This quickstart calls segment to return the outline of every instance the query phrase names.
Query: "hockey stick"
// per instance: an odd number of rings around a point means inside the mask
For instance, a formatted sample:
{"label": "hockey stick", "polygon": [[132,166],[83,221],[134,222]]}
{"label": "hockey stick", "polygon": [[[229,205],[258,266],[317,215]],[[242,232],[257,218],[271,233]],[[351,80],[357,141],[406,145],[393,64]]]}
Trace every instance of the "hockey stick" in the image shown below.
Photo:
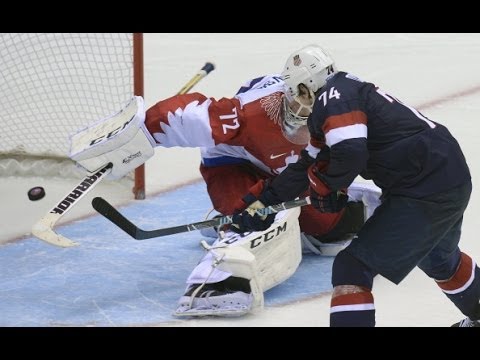
{"label": "hockey stick", "polygon": [[216,68],[215,67],[213,63],[207,62],[194,76],[192,79],[187,82],[177,94],[178,95],[186,94],[186,93],[194,87],[198,82],[212,71]]}
{"label": "hockey stick", "polygon": [[[108,164],[93,175],[86,177],[71,191],[51,210],[32,226],[32,234],[38,238],[50,244],[62,247],[71,247],[79,244],[55,232],[53,228],[60,218],[77,203],[85,195],[89,192],[102,180],[110,173],[111,164]],[[187,82],[177,94],[178,95],[185,94],[203,78],[216,68],[212,63],[208,62],[194,76],[192,79]]]}
{"label": "hockey stick", "polygon": [[[92,207],[98,212],[132,237],[137,240],[142,240],[197,230],[210,227],[223,225],[232,223],[232,216],[225,216],[204,221],[172,227],[153,230],[142,230],[126,218],[117,210],[103,198],[99,197],[95,197],[92,201]],[[300,206],[311,204],[310,197],[303,198],[286,202],[255,210],[260,215],[267,215],[277,213],[280,211]]]}
{"label": "hockey stick", "polygon": [[55,206],[32,227],[32,234],[38,238],[45,241],[50,244],[62,247],[71,247],[79,244],[53,231],[54,226],[62,216],[66,214],[81,198],[95,187],[104,177],[110,173],[111,164],[108,164],[93,175],[87,177],[70,192]]}

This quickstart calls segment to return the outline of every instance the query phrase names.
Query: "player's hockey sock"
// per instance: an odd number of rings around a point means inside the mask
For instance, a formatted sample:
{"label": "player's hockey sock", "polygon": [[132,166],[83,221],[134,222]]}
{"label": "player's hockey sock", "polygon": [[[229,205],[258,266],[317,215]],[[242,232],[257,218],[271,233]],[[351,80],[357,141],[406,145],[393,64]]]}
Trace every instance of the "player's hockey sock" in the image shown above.
{"label": "player's hockey sock", "polygon": [[375,326],[375,310],[372,292],[365,289],[366,291],[362,292],[346,294],[338,296],[332,298],[331,302],[330,319],[330,327],[371,327]]}
{"label": "player's hockey sock", "polygon": [[480,269],[470,257],[464,253],[461,253],[460,262],[456,271],[452,277],[445,281],[436,281],[438,285],[446,295],[457,307],[461,312],[473,320],[480,320]]}
{"label": "player's hockey sock", "polygon": [[350,254],[345,250],[339,252],[334,261],[332,269],[332,283],[334,290],[331,301],[330,324],[331,327],[371,327],[375,326],[375,311],[373,295],[371,291],[373,284],[374,272],[363,263]]}

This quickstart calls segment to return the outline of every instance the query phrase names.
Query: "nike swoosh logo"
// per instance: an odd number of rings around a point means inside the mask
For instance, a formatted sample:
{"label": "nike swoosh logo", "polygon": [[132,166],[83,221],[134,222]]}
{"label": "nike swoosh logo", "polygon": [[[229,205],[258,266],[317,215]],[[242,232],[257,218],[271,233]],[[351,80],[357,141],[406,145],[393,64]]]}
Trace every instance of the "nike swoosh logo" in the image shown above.
{"label": "nike swoosh logo", "polygon": [[271,154],[270,159],[272,159],[272,160],[285,155],[288,153],[281,153],[283,154],[275,155]]}

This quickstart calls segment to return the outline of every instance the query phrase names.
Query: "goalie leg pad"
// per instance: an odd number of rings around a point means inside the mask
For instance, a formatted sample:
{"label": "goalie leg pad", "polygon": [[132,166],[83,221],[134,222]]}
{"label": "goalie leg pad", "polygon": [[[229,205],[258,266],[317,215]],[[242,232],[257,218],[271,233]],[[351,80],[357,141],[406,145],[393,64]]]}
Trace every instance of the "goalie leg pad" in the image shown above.
{"label": "goalie leg pad", "polygon": [[210,250],[221,247],[242,247],[250,252],[254,255],[258,265],[259,278],[263,292],[288,279],[296,270],[300,263],[302,254],[301,251],[300,230],[298,219],[301,208],[293,208],[278,213],[272,226],[266,230],[257,232],[239,234],[230,231],[226,232],[224,238],[218,238],[208,250],[209,251],[202,259],[192,272],[187,280],[187,284],[200,284],[204,282],[211,283],[221,281],[230,276],[239,276],[239,274],[233,274],[227,271],[223,271],[216,267],[212,269],[212,263],[214,260]]}
{"label": "goalie leg pad", "polygon": [[236,274],[240,278],[249,280],[251,292],[247,293],[242,291],[224,292],[220,292],[216,290],[210,290],[208,286],[201,285],[189,296],[182,296],[179,301],[177,309],[173,315],[180,316],[240,316],[249,312],[254,308],[263,308],[263,293],[260,288],[258,282],[255,256],[241,247],[226,247],[222,247],[209,250],[215,260],[212,266],[217,267],[221,270]]}
{"label": "goalie leg pad", "polygon": [[381,203],[380,198],[382,194],[381,189],[374,184],[358,182],[353,182],[348,189],[349,201],[353,201],[357,202],[360,201],[364,203],[365,209],[365,221],[372,215],[374,211]]}
{"label": "goalie leg pad", "polygon": [[121,178],[153,156],[156,142],[145,127],[145,112],[143,98],[136,96],[131,100],[127,106],[118,113],[80,131],[71,138],[70,158],[90,172],[95,172],[109,163],[113,164],[112,172],[106,177],[112,180]]}
{"label": "goalie leg pad", "polygon": [[[227,232],[225,237],[216,241],[209,249],[207,254],[192,272],[187,281],[190,290],[193,286],[197,286],[198,293],[193,293],[189,296],[183,296],[179,301],[177,310],[174,314],[178,316],[200,316],[211,315],[224,316],[228,314],[240,315],[263,308],[263,292],[275,286],[289,278],[296,270],[301,260],[301,253],[300,230],[298,222],[300,207],[279,212],[274,222],[270,228],[264,231],[242,234]],[[202,294],[202,287],[209,289],[208,285],[222,281],[232,276],[247,279],[250,283],[251,293],[236,294],[232,292],[223,298],[214,293],[204,295],[207,300],[197,300],[199,294]],[[234,309],[229,305],[228,309],[222,310],[223,299],[227,302],[232,299],[244,299]],[[220,299],[212,305],[219,305],[208,309],[204,308],[217,297]],[[251,295],[247,298],[242,294]]]}

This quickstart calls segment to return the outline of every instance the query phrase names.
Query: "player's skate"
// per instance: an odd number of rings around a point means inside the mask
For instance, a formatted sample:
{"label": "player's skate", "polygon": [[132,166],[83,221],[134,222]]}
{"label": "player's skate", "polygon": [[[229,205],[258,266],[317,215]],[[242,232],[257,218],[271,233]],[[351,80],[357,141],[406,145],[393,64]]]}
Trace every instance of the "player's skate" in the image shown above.
{"label": "player's skate", "polygon": [[[239,316],[246,314],[251,310],[253,302],[253,295],[249,292],[245,292],[238,289],[231,289],[223,283],[199,285],[194,285],[179,299],[178,306],[174,314],[176,316]],[[249,288],[247,279],[239,279],[239,281],[244,280]]]}
{"label": "player's skate", "polygon": [[480,320],[472,320],[468,317],[452,325],[452,327],[480,327]]}

